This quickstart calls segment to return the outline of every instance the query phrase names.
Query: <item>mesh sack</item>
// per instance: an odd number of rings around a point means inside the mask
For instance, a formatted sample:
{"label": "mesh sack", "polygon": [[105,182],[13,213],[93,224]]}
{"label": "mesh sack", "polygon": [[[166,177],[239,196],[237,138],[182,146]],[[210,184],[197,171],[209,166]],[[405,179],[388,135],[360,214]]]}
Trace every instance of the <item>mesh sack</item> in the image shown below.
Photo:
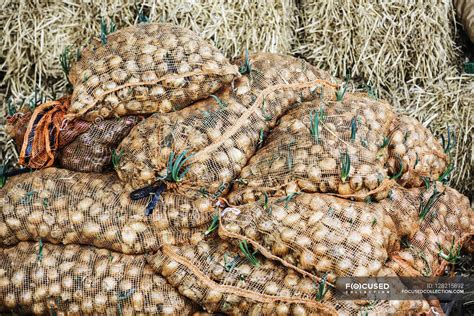
{"label": "mesh sack", "polygon": [[411,189],[412,200],[418,199],[416,203],[419,213],[420,228],[413,237],[403,241],[401,250],[392,254],[392,263],[391,267],[401,275],[409,276],[413,275],[434,276],[443,274],[446,266],[456,261],[458,252],[465,241],[472,237],[474,233],[474,216],[468,198],[454,190],[437,182],[431,184],[429,190],[424,187]]}
{"label": "mesh sack", "polygon": [[256,249],[268,258],[276,260],[300,272],[305,271],[322,276],[328,272],[328,280],[333,281],[336,276],[376,276],[392,249],[398,241],[393,222],[380,205],[361,202],[354,202],[328,195],[304,193],[292,198],[274,198],[233,208],[224,209],[220,214],[219,236],[230,239],[233,244],[246,239]]}
{"label": "mesh sack", "polygon": [[457,14],[460,19],[465,31],[473,44],[474,42],[474,2],[471,0],[454,0],[454,4],[456,9]]}
{"label": "mesh sack", "polygon": [[390,175],[398,177],[398,182],[404,186],[409,187],[420,187],[423,183],[425,177],[436,181],[446,169],[448,165],[448,156],[445,154],[441,145],[433,136],[431,132],[415,119],[404,115],[399,115],[391,124],[389,138],[389,158],[387,162],[388,172]]}
{"label": "mesh sack", "polygon": [[66,119],[71,119],[81,117],[87,120],[91,120],[99,116],[103,118],[136,114],[177,111],[197,100],[205,98],[233,79],[238,74],[237,67],[231,64],[216,48],[193,32],[181,27],[168,24],[144,23],[122,29],[106,36],[104,44],[95,41],[91,46],[83,51],[78,62],[73,65],[69,74],[69,78],[74,87],[71,103]]}
{"label": "mesh sack", "polygon": [[343,101],[331,101],[323,99],[302,104],[282,117],[279,124],[271,133],[264,146],[254,155],[243,169],[239,179],[229,197],[230,202],[236,204],[249,203],[259,199],[264,193],[271,196],[281,196],[300,191],[309,192],[337,193],[346,197],[353,197],[363,200],[371,193],[377,200],[386,197],[387,189],[390,183],[383,165],[387,156],[383,142],[394,114],[389,105],[358,94],[346,95]]}
{"label": "mesh sack", "polygon": [[8,134],[14,141],[17,151],[20,151],[23,143],[25,132],[26,134],[27,127],[32,114],[31,109],[24,107],[13,115],[7,118],[5,129]]}
{"label": "mesh sack", "polygon": [[[41,239],[55,244],[60,243],[67,244],[76,243],[92,245],[125,253],[139,254],[148,251],[156,251],[164,242],[173,244],[188,241],[195,234],[201,235],[207,228],[198,226],[194,229],[180,228],[180,224],[186,221],[177,210],[165,212],[162,210],[175,202],[165,199],[153,207],[152,197],[134,201],[130,199],[131,188],[118,180],[115,173],[100,174],[75,172],[63,169],[47,168],[10,178],[4,188],[0,189],[0,247],[10,246],[22,241],[37,241]],[[207,200],[201,199],[192,200],[183,196],[181,201],[204,213],[203,207],[208,207]],[[150,216],[145,215],[149,208],[154,212]]]}
{"label": "mesh sack", "polygon": [[[112,164],[112,153],[121,141],[140,120],[138,116],[128,116],[128,117],[100,120],[93,123],[88,130],[79,136],[71,143],[62,148],[58,154],[58,162],[61,167],[75,171],[86,172],[95,172],[99,173],[103,171]],[[120,153],[118,153],[117,159],[120,158]]]}
{"label": "mesh sack", "polygon": [[107,250],[75,245],[64,246],[47,244],[22,242],[15,247],[0,249],[0,305],[12,311],[33,313],[42,315],[60,312],[78,314],[133,315],[137,313],[148,313],[164,315],[187,315],[198,309],[195,304],[183,297],[163,278],[153,272],[143,256],[132,256],[111,252]]}
{"label": "mesh sack", "polygon": [[215,194],[225,187],[225,191],[247,161],[254,153],[264,133],[274,126],[277,119],[297,101],[315,97],[317,87],[334,85],[317,79],[332,80],[330,76],[301,60],[292,57],[276,54],[260,53],[251,56],[241,67],[247,68],[250,73],[234,81],[233,85],[222,88],[216,95],[193,106],[210,103],[220,105],[217,110],[204,112],[192,115],[182,121],[176,122],[175,114],[163,115],[154,115],[137,125],[123,141],[119,148],[124,150],[124,154],[117,169],[120,178],[136,189],[153,183],[158,179],[167,177],[170,158],[172,153],[176,157],[181,153],[186,152],[193,155],[181,168],[187,172],[184,178],[177,179],[177,185],[172,181],[166,180],[170,187],[197,188],[210,194]]}
{"label": "mesh sack", "polygon": [[256,255],[257,264],[252,265],[239,249],[221,240],[214,239],[201,241],[196,244],[179,247],[165,246],[154,255],[147,256],[147,260],[155,271],[161,274],[183,295],[202,306],[209,312],[218,312],[235,315],[354,315],[368,311],[384,314],[413,308],[412,312],[427,306],[422,302],[415,303],[408,301],[390,301],[376,302],[367,309],[369,303],[344,301],[339,302],[334,299],[332,287],[327,283],[328,292],[323,296],[322,300],[318,299],[318,286],[320,281],[308,275],[304,276],[292,269],[284,267],[277,262]]}

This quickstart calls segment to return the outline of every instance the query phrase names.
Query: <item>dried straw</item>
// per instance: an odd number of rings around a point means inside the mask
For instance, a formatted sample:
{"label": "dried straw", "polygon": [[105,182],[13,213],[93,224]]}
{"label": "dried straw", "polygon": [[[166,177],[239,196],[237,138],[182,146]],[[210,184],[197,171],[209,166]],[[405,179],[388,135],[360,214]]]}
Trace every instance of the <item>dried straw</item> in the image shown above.
{"label": "dried straw", "polygon": [[456,169],[450,184],[462,192],[472,191],[472,176],[474,164],[472,158],[472,131],[473,111],[472,107],[473,79],[466,76],[459,77],[459,71],[462,61],[460,48],[456,42],[458,31],[455,18],[455,11],[451,0],[402,1],[338,0],[332,1],[302,0],[300,10],[300,24],[297,43],[292,52],[303,56],[314,64],[323,68],[340,77],[344,76],[350,67],[356,84],[369,84],[377,89],[382,97],[392,103],[399,111],[410,114],[420,120],[436,134],[446,133],[446,124],[456,128],[458,141],[455,149],[452,154]]}
{"label": "dried straw", "polygon": [[301,25],[298,43],[294,51],[304,56],[316,65],[329,70],[339,76],[345,75],[347,68],[351,67],[353,75],[362,79],[377,88],[387,96],[393,95],[401,85],[409,80],[417,84],[424,84],[444,73],[452,71],[459,61],[458,50],[454,41],[455,35],[455,13],[451,0],[403,1],[340,0],[330,1],[303,0],[301,10]]}

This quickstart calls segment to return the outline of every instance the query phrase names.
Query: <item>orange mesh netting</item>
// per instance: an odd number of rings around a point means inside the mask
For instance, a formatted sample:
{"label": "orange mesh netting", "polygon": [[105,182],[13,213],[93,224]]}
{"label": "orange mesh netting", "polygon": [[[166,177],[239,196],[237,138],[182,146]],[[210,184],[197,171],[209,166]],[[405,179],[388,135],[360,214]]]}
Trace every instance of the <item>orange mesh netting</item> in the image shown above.
{"label": "orange mesh netting", "polygon": [[[192,219],[189,215],[181,216],[185,211],[193,208],[203,213],[212,213],[214,207],[204,198],[193,199],[181,196],[181,212],[174,208],[176,202],[165,197],[163,202],[157,202],[153,205],[151,196],[136,201],[130,199],[131,187],[120,182],[114,173],[97,174],[76,172],[52,167],[10,178],[4,188],[0,189],[0,246],[10,246],[22,241],[37,240],[42,239],[49,242],[67,244],[76,243],[92,245],[126,253],[136,254],[157,250],[164,243],[176,244],[203,235],[207,227],[197,227],[193,229],[184,229]],[[151,214],[145,215],[150,207]],[[210,207],[210,212],[204,209]]]}
{"label": "orange mesh netting", "polygon": [[67,119],[82,118],[89,121],[99,117],[105,118],[109,117],[160,112],[165,113],[181,109],[195,101],[207,97],[239,74],[236,66],[230,64],[226,57],[208,42],[200,38],[198,34],[179,26],[155,23],[143,23],[122,29],[106,36],[102,41],[96,41],[82,52],[81,57],[72,67],[68,76],[74,88]]}
{"label": "orange mesh netting", "polygon": [[54,163],[54,153],[58,148],[60,139],[59,136],[60,130],[63,123],[63,119],[69,105],[70,100],[67,96],[56,101],[47,102],[37,107],[32,114],[25,133],[19,159],[19,164],[33,168],[38,168],[50,166]]}
{"label": "orange mesh netting", "polygon": [[147,260],[155,271],[159,272],[183,295],[202,306],[209,312],[217,312],[236,315],[354,315],[362,313],[415,312],[427,309],[427,304],[421,301],[416,302],[412,301],[395,302],[389,301],[373,302],[362,302],[338,301],[334,299],[332,289],[328,283],[328,292],[324,295],[318,296],[319,281],[314,278],[301,275],[293,269],[287,268],[276,262],[255,254],[254,261],[250,262],[239,248],[230,244],[225,241],[216,239],[210,236],[210,240],[203,240],[192,245],[186,245],[178,247],[170,246],[165,246],[154,255],[147,256]]}
{"label": "orange mesh netting", "polygon": [[424,187],[410,189],[408,194],[418,209],[418,219],[420,227],[414,236],[403,241],[401,250],[392,254],[392,266],[399,274],[408,276],[415,275],[434,276],[443,274],[447,265],[455,262],[461,246],[474,235],[474,215],[467,197],[452,189],[438,182],[433,182],[428,189]]}
{"label": "orange mesh netting", "polygon": [[[86,131],[89,127],[91,123],[78,120],[71,122],[66,126],[64,126],[64,116],[70,103],[70,97],[64,97],[54,101],[50,101],[38,106],[32,113],[25,111],[19,119],[14,118],[9,121],[9,128],[15,135],[16,144],[20,151],[19,163],[24,166],[36,169],[50,166],[54,164],[55,159],[58,149],[72,142],[77,136]],[[26,123],[26,131],[22,126]]]}
{"label": "orange mesh netting", "polygon": [[[347,94],[341,102],[322,99],[301,104],[282,117],[278,126],[272,130],[264,146],[249,161],[242,171],[229,198],[232,204],[248,203],[257,200],[265,194],[269,196],[283,196],[302,191],[310,192],[336,193],[342,196],[363,200],[372,194],[377,200],[385,198],[390,184],[384,165],[387,158],[387,148],[382,145],[394,113],[389,105],[358,94]],[[347,167],[347,172],[344,172],[344,163]]]}
{"label": "orange mesh netting", "polygon": [[199,309],[194,303],[179,294],[165,279],[153,272],[143,256],[133,256],[116,253],[107,250],[75,245],[64,246],[39,243],[22,242],[15,247],[0,249],[0,303],[11,311],[43,315],[60,313],[78,315],[106,314],[111,315],[133,315],[139,313],[167,315],[188,315]]}

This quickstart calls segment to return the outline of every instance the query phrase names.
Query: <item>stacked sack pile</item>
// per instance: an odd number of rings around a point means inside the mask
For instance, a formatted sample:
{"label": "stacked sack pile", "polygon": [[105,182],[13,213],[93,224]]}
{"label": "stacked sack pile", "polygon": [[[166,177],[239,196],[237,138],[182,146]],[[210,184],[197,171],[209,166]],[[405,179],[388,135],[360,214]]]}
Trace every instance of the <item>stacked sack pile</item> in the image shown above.
{"label": "stacked sack pile", "polygon": [[231,63],[223,54],[196,34],[174,25],[144,23],[111,33],[106,30],[84,50],[68,71],[73,89],[72,95],[42,104],[32,112],[25,109],[9,119],[9,130],[20,149],[20,163],[26,168],[9,171],[6,184],[0,191],[0,311],[44,313],[188,315],[200,311],[238,315],[301,315],[403,313],[428,312],[435,301],[340,301],[334,297],[334,278],[345,276],[426,276],[442,274],[474,231],[474,217],[467,198],[443,184],[451,173],[449,151],[452,146],[449,136],[441,145],[424,126],[412,118],[396,114],[388,103],[376,99],[372,94],[347,92],[348,82],[341,82],[301,59],[272,53],[244,53],[241,59]]}

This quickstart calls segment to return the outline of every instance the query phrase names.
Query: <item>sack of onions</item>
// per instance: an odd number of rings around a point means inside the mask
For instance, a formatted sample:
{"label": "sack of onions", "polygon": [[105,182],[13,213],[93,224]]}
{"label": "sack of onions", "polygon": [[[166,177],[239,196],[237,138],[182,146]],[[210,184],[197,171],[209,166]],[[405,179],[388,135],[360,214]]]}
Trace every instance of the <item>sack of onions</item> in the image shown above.
{"label": "sack of onions", "polygon": [[206,228],[186,229],[180,227],[195,226],[187,222],[195,220],[188,217],[187,211],[193,207],[209,218],[214,209],[202,198],[171,196],[164,194],[160,203],[152,197],[136,200],[130,198],[131,188],[119,181],[115,173],[100,174],[75,172],[64,169],[47,168],[30,173],[9,178],[4,188],[0,189],[0,194],[3,198],[0,207],[0,246],[10,246],[22,241],[37,241],[41,239],[55,244],[60,243],[66,244],[77,243],[92,245],[125,253],[136,254],[157,250],[161,245],[167,243],[174,244],[189,240],[194,233],[203,233]]}
{"label": "sack of onions", "polygon": [[406,187],[419,187],[423,185],[425,179],[446,181],[449,177],[453,169],[453,165],[448,163],[448,155],[455,145],[455,135],[448,127],[448,136],[442,137],[443,145],[435,139],[431,132],[415,119],[404,115],[400,115],[392,122],[388,139],[389,157],[387,163],[389,175],[398,179],[396,181]]}
{"label": "sack of onions", "polygon": [[235,208],[224,209],[220,214],[219,235],[236,244],[246,239],[256,249],[268,258],[277,260],[299,271],[315,272],[319,275],[327,274],[328,280],[334,281],[336,276],[376,276],[387,258],[387,253],[394,249],[399,240],[396,229],[391,219],[379,204],[370,204],[363,202],[354,202],[328,195],[303,193],[282,198],[269,198]]}
{"label": "sack of onions", "polygon": [[457,263],[460,257],[462,245],[474,235],[474,214],[470,206],[469,199],[455,190],[445,186],[438,182],[432,182],[429,187],[415,188],[410,189],[410,194],[417,199],[416,205],[419,211],[418,215],[418,219],[420,223],[420,228],[413,237],[406,240],[402,245],[402,249],[394,255],[398,262],[403,262],[408,266],[415,270],[419,275],[430,276],[440,275],[444,273],[445,268],[452,264]]}
{"label": "sack of onions", "polygon": [[143,256],[133,256],[116,253],[107,250],[75,245],[62,246],[45,243],[31,243],[23,242],[14,247],[0,249],[0,305],[11,311],[25,312],[39,315],[65,313],[70,314],[133,315],[139,313],[167,315],[188,315],[199,309],[196,305],[178,293],[165,279],[153,272]]}
{"label": "sack of onions", "polygon": [[[191,115],[182,121],[180,111],[163,115],[155,114],[138,124],[122,142],[117,150],[124,153],[116,169],[120,179],[137,189],[155,185],[164,187],[169,192],[184,194],[196,191],[214,201],[228,191],[229,187],[247,161],[254,153],[269,129],[274,126],[277,120],[288,108],[299,100],[317,97],[322,86],[331,86],[331,83],[323,82],[317,78],[330,79],[330,76],[301,60],[293,57],[274,54],[260,53],[250,56],[246,54],[240,68],[244,76],[235,80],[232,86],[225,86],[214,95],[188,108],[202,108],[204,104],[214,104],[215,110],[207,111],[193,111]],[[191,209],[186,216],[193,218],[200,218],[199,210]]]}
{"label": "sack of onions", "polygon": [[116,164],[120,157],[120,153],[116,152],[116,148],[123,138],[129,133],[133,126],[137,124],[140,119],[138,116],[128,116],[128,117],[99,120],[93,123],[87,131],[77,137],[74,141],[60,149],[58,156],[58,165],[64,168],[75,171],[84,172],[95,172],[99,173]]}
{"label": "sack of onions", "polygon": [[128,27],[109,34],[101,33],[101,41],[96,41],[82,52],[80,58],[69,71],[69,79],[74,88],[70,107],[66,119],[81,118],[92,120],[99,116],[104,118],[134,114],[142,114],[159,112],[164,113],[180,109],[217,91],[222,85],[230,82],[239,75],[237,67],[230,64],[227,58],[209,42],[200,38],[198,34],[182,27],[169,24],[151,23],[144,23]]}
{"label": "sack of onions", "polygon": [[387,104],[359,94],[346,95],[341,101],[332,101],[324,98],[302,104],[282,117],[278,126],[273,129],[263,148],[258,151],[243,169],[229,201],[235,204],[250,203],[263,197],[263,193],[275,196],[282,196],[301,191],[308,192],[336,193],[342,196],[364,200],[370,195],[379,200],[385,198],[389,181],[384,165],[387,157],[384,139],[394,115],[393,109]]}
{"label": "sack of onions", "polygon": [[178,247],[172,246],[165,246],[154,255],[147,256],[147,260],[155,271],[159,273],[184,296],[197,303],[209,312],[236,315],[357,315],[369,309],[377,313],[389,312],[426,310],[428,306],[426,302],[394,301],[382,301],[369,305],[369,301],[357,303],[335,300],[333,286],[325,277],[318,278],[309,274],[303,275],[294,270],[262,256],[255,251],[250,244],[244,241],[238,247],[221,240],[213,239],[201,241],[195,244]]}
{"label": "sack of onions", "polygon": [[154,255],[147,256],[147,260],[155,271],[159,273],[184,296],[204,307],[208,312],[238,315],[301,315],[312,314],[337,315],[336,310],[331,306],[318,301],[331,298],[331,292],[325,293],[324,297],[316,298],[316,279],[299,275],[296,271],[284,267],[275,262],[256,255],[249,249],[249,245],[243,246],[243,252],[237,247],[233,247],[224,241],[214,239],[209,241],[202,241],[196,244],[177,247],[171,247],[165,246]]}

